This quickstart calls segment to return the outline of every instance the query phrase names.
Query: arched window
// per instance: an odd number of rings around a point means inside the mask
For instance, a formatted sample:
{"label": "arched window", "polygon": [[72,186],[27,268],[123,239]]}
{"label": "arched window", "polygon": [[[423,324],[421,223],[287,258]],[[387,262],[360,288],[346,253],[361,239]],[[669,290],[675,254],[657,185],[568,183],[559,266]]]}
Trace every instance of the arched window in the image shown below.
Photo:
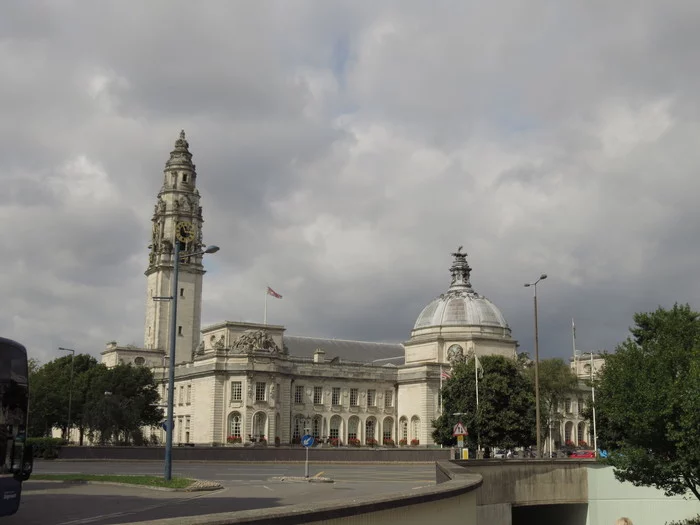
{"label": "arched window", "polygon": [[375,439],[375,434],[376,422],[374,418],[367,418],[365,425],[365,442],[369,444]]}
{"label": "arched window", "polygon": [[420,424],[420,420],[417,416],[413,416],[411,420],[411,440],[419,440],[420,438],[420,430],[421,432]]}
{"label": "arched window", "polygon": [[341,416],[335,415],[331,418],[330,425],[329,437],[332,439],[340,439],[340,431],[342,420]]}
{"label": "arched window", "polygon": [[253,417],[253,438],[260,439],[264,437],[267,438],[266,433],[266,414],[263,412],[257,412]]}
{"label": "arched window", "polygon": [[581,445],[581,443],[586,441],[585,430],[585,423],[583,422],[579,422],[578,427],[578,431],[577,436],[578,440],[577,444]]}
{"label": "arched window", "polygon": [[228,435],[234,437],[241,437],[242,433],[242,421],[240,413],[234,412],[229,415],[229,424]]}
{"label": "arched window", "polygon": [[348,435],[348,439],[357,439],[358,437],[358,429],[359,419],[356,417],[352,417],[349,421]]}
{"label": "arched window", "polygon": [[406,418],[401,418],[400,423],[400,439],[408,441],[408,422]]}
{"label": "arched window", "polygon": [[322,419],[319,415],[313,419],[312,430],[314,438],[318,439],[321,437],[322,423]]}
{"label": "arched window", "polygon": [[383,442],[385,442],[392,439],[393,433],[393,420],[390,416],[384,419],[382,426],[382,434]]}

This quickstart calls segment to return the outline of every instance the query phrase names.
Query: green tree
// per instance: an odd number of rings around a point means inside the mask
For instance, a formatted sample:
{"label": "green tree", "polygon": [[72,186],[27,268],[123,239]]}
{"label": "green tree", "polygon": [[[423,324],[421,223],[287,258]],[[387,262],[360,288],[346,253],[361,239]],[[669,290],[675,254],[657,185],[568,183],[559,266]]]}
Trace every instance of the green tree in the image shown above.
{"label": "green tree", "polygon": [[[578,380],[569,366],[562,359],[554,358],[539,361],[539,381],[540,403],[541,429],[542,434],[541,438],[545,438],[549,425],[562,420],[563,414],[558,409],[560,403],[567,397],[575,393],[578,386]],[[535,377],[534,366],[526,369],[526,373],[534,389]]]}
{"label": "green tree", "polygon": [[151,369],[121,364],[109,369],[103,365],[99,365],[92,370],[83,411],[83,417],[92,437],[101,443],[111,442],[141,444],[143,440],[141,427],[157,425],[163,418],[163,411],[156,405],[159,397]]}
{"label": "green tree", "polygon": [[[535,418],[534,395],[530,384],[515,361],[501,356],[484,356],[479,359],[484,370],[478,381],[479,391],[479,405],[477,414],[476,399],[476,384],[474,360],[458,365],[454,368],[452,377],[447,381],[442,390],[443,400],[443,414],[432,422],[435,428],[432,435],[436,443],[449,446],[454,445],[457,439],[452,436],[452,428],[460,420],[466,425],[469,433],[464,444],[470,448],[476,448],[479,439],[481,446],[508,448],[531,445],[535,439]],[[454,416],[457,412],[465,415]]]}
{"label": "green tree", "polygon": [[630,329],[632,336],[618,346],[615,353],[605,356],[605,365],[596,382],[596,406],[599,443],[609,451],[608,462],[614,466],[616,479],[629,481],[638,486],[654,486],[665,491],[667,495],[692,493],[700,500],[700,315],[687,305],[676,305],[670,311],[660,308],[651,313],[639,313],[634,316],[635,326]]}
{"label": "green tree", "polygon": [[30,436],[49,436],[52,428],[60,428],[65,436],[67,432],[69,403],[71,426],[79,427],[81,444],[84,427],[82,416],[89,371],[97,365],[96,358],[86,354],[79,354],[74,357],[70,355],[60,357],[41,366],[34,362],[30,374]]}

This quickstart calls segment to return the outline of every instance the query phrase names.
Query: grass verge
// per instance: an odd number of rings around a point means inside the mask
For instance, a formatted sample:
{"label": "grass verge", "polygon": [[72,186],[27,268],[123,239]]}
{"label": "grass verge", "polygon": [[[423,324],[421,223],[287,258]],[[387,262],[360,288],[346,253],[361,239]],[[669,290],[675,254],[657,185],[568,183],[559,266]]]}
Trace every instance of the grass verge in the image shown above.
{"label": "grass verge", "polygon": [[173,477],[170,481],[166,481],[162,477],[142,475],[97,475],[75,474],[32,474],[30,480],[59,481],[73,481],[77,482],[88,481],[108,482],[121,483],[142,486],[183,489],[194,483],[194,479]]}

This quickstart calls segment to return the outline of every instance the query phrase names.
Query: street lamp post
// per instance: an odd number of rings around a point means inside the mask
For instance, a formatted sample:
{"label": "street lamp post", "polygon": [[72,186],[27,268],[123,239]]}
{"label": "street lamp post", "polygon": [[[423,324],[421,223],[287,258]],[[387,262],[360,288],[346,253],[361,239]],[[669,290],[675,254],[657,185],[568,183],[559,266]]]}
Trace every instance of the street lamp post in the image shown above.
{"label": "street lamp post", "polygon": [[75,350],[67,348],[59,347],[59,350],[69,352],[71,352],[71,369],[69,387],[69,394],[68,415],[67,438],[68,442],[70,442],[71,426],[72,397],[73,376],[74,368],[74,362]]}
{"label": "street lamp post", "polygon": [[533,296],[534,306],[534,323],[535,329],[534,333],[535,349],[535,385],[536,407],[536,435],[537,457],[542,458],[541,440],[539,387],[539,348],[538,325],[537,283],[547,278],[547,274],[542,274],[534,283],[525,283],[524,287],[533,287],[534,292]]}
{"label": "street lamp post", "polygon": [[184,254],[180,254],[180,244],[177,239],[174,244],[174,265],[172,278],[171,295],[168,299],[171,301],[170,324],[170,337],[169,346],[170,350],[169,361],[169,375],[167,407],[166,437],[164,479],[169,482],[172,477],[172,451],[174,416],[174,382],[175,376],[174,372],[175,364],[176,342],[177,318],[178,284],[178,279],[180,259],[183,258],[218,252],[219,247],[214,245],[209,246],[203,251]]}

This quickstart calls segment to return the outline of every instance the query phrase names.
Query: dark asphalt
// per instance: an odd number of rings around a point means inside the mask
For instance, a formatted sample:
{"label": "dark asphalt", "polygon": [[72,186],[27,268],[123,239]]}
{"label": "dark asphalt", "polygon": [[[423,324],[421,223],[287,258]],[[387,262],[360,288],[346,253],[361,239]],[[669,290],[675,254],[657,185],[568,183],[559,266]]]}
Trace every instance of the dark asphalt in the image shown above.
{"label": "dark asphalt", "polygon": [[[24,486],[20,511],[14,516],[2,519],[4,525],[61,525],[133,523],[155,519],[272,507],[319,501],[344,499],[410,490],[435,483],[435,464],[310,464],[309,474],[332,478],[336,483],[296,483],[273,481],[274,476],[304,476],[304,464],[173,462],[173,475],[217,481],[225,488],[219,491],[190,493],[159,491],[135,487],[125,487],[109,485],[79,485],[29,480]],[[163,462],[48,462],[40,461],[35,464],[35,473],[142,474],[163,475]]]}

